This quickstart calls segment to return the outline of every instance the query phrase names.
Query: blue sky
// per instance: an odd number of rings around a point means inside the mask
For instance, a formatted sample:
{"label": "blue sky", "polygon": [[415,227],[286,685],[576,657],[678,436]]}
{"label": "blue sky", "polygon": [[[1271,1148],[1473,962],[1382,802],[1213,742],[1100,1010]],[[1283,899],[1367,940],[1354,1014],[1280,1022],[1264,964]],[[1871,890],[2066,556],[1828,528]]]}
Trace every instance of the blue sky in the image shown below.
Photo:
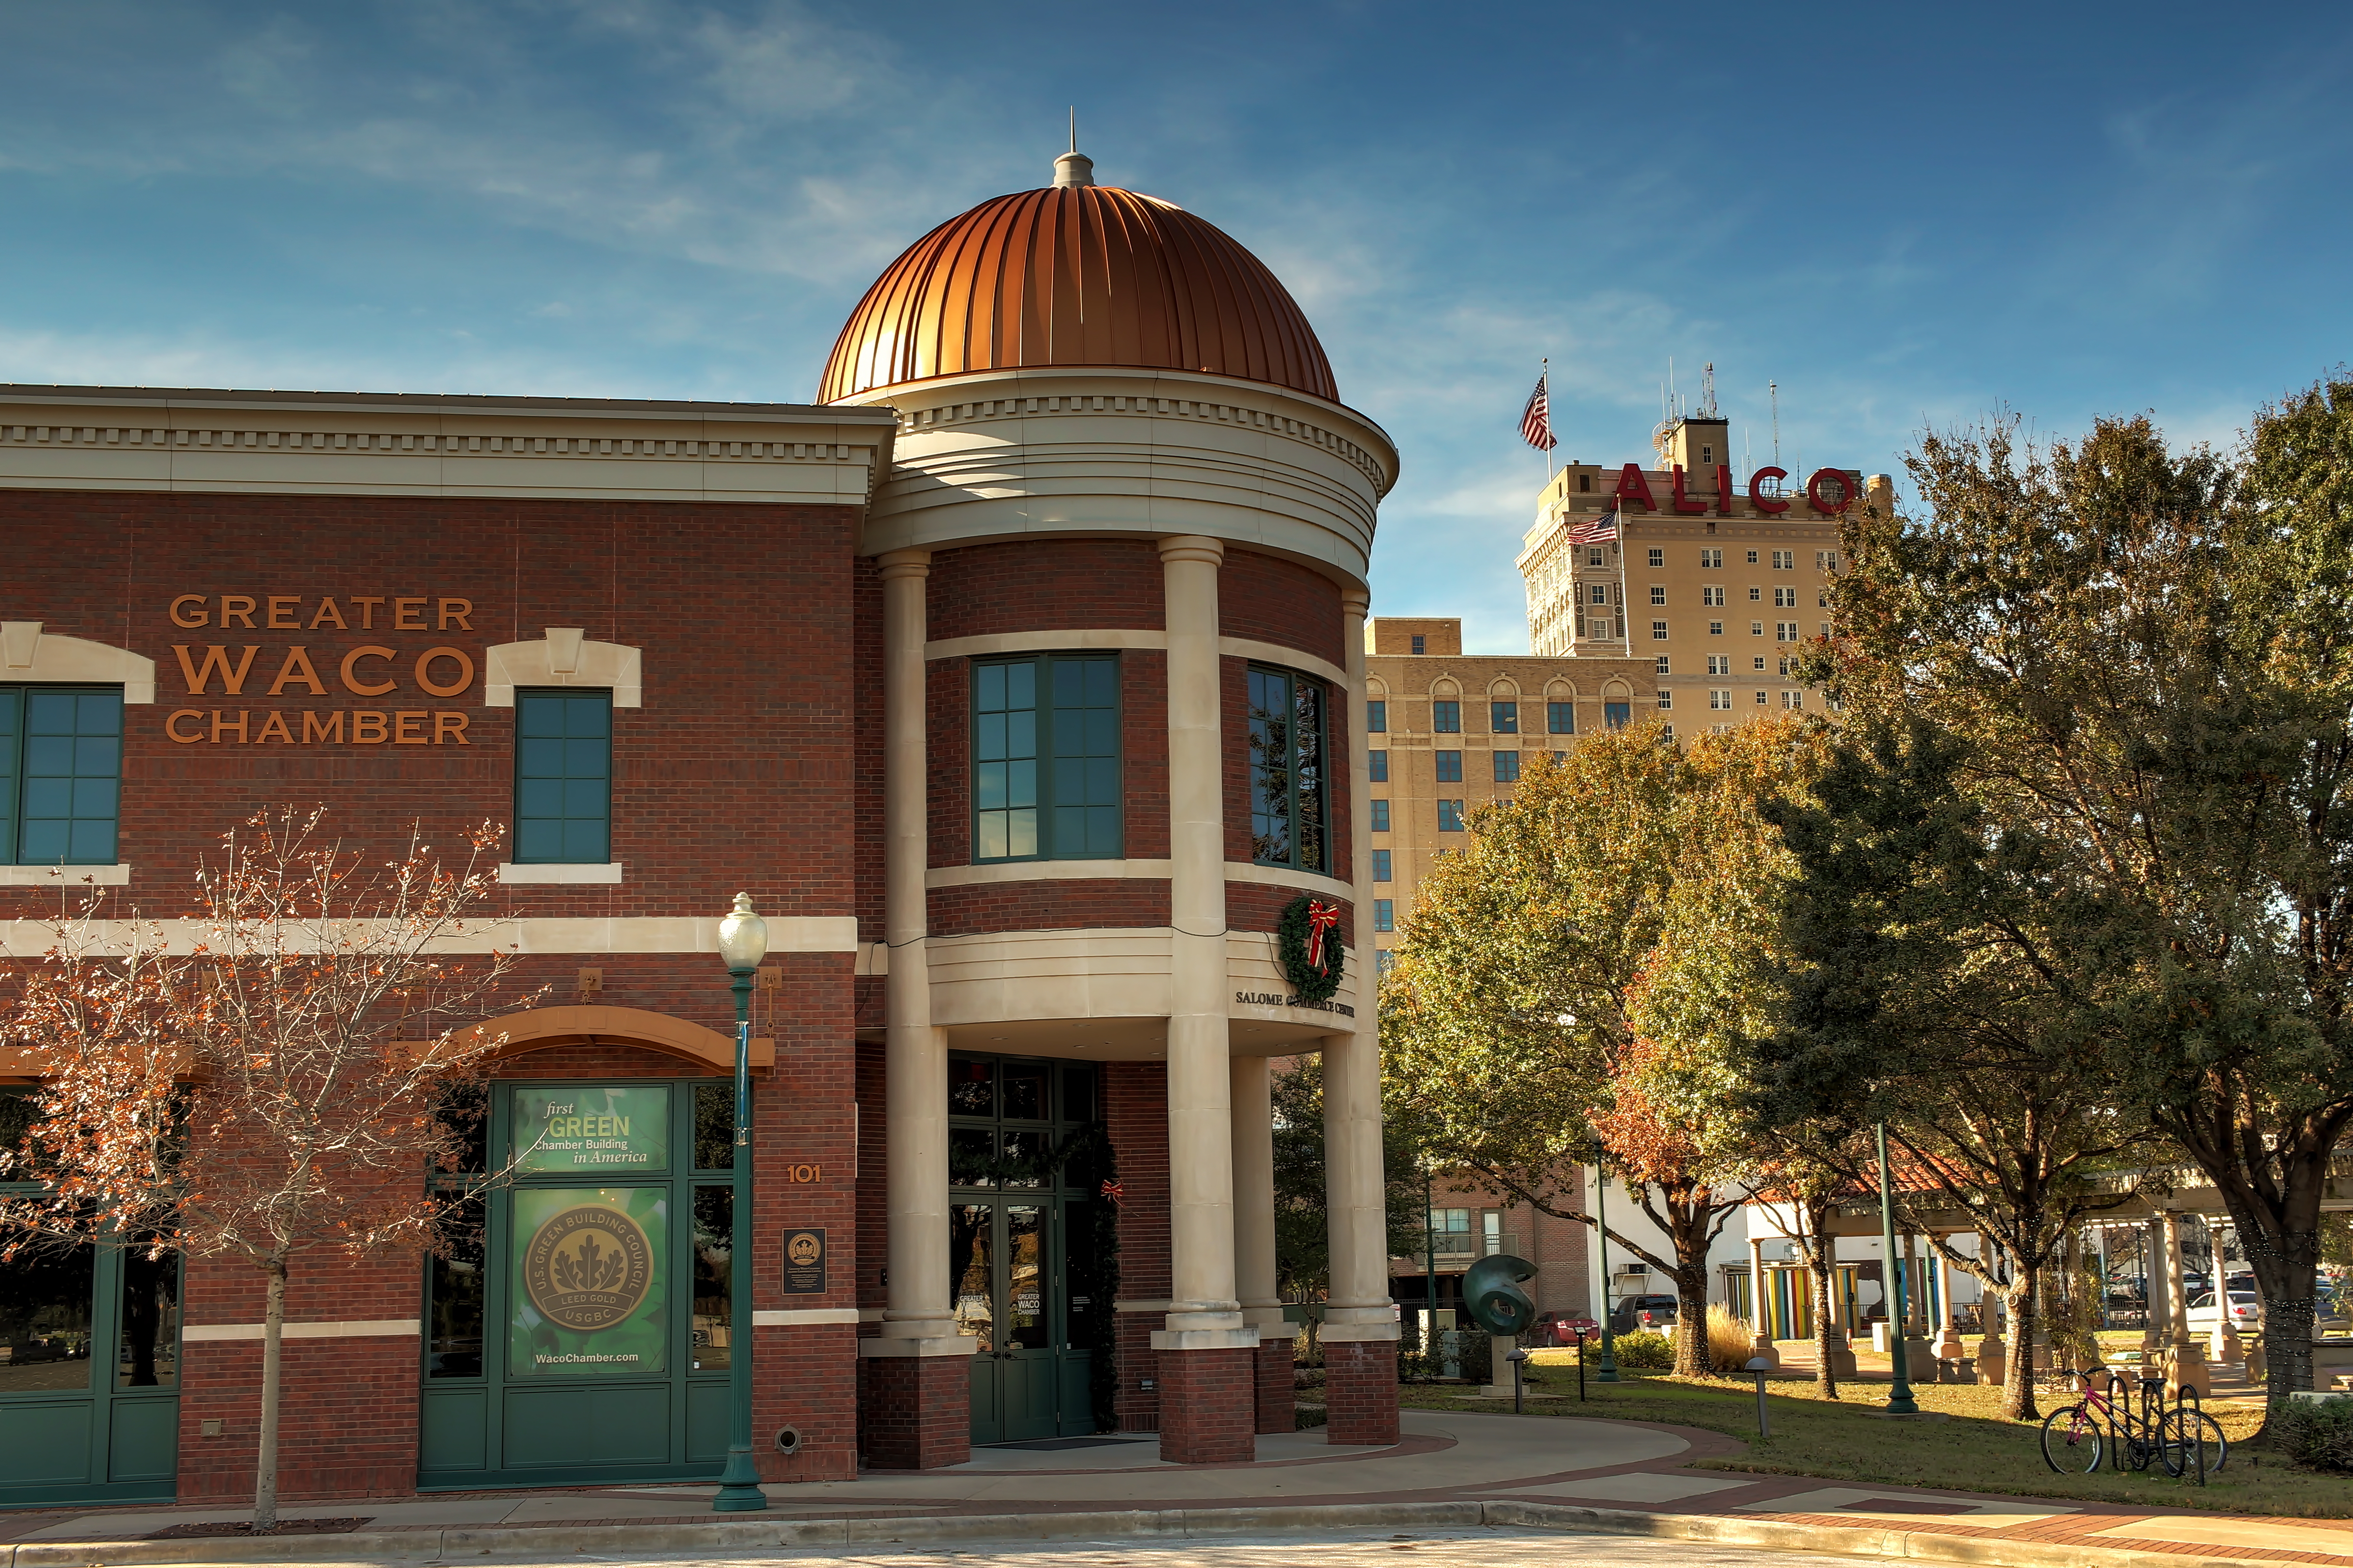
{"label": "blue sky", "polygon": [[1515,429],[1540,355],[1551,355],[1563,455],[1614,463],[1645,456],[1670,355],[1687,397],[1712,359],[1724,408],[1764,461],[1767,380],[1779,382],[1784,458],[1891,472],[1918,430],[2012,408],[2044,434],[2072,434],[2098,414],[2149,409],[2178,440],[2230,442],[2252,408],[2353,356],[2353,8],[2153,5],[1421,6],[1366,3],[1019,7],[580,0],[283,5],[78,0],[9,6],[0,93],[0,380],[807,400],[839,323],[874,273],[928,227],[986,196],[1045,182],[1072,102],[1100,178],[1170,198],[1232,231],[1285,278],[1320,331],[1347,400],[1387,426],[1405,454],[1375,559],[1376,614],[1461,614],[1477,651],[1525,648],[1514,551],[1543,470]]}

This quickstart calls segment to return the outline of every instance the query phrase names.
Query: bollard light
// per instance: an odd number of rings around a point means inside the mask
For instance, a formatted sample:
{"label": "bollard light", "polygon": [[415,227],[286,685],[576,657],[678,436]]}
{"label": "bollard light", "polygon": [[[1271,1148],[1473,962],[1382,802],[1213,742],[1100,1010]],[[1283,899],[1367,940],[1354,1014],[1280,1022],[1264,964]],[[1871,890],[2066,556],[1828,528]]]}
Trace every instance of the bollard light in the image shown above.
{"label": "bollard light", "polygon": [[1766,1374],[1774,1369],[1774,1362],[1767,1357],[1760,1356],[1751,1359],[1744,1368],[1755,1376],[1757,1407],[1757,1417],[1760,1437],[1768,1439],[1770,1436],[1766,1388]]}

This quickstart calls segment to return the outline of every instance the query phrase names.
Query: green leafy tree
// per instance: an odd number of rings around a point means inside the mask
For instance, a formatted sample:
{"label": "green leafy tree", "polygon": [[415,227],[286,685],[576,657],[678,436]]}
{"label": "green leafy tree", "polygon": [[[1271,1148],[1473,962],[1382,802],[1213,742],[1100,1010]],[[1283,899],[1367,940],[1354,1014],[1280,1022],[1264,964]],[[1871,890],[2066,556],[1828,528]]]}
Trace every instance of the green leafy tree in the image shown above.
{"label": "green leafy tree", "polygon": [[[1286,1301],[1313,1302],[1329,1294],[1330,1263],[1322,1057],[1307,1054],[1276,1065],[1271,1083],[1278,1288]],[[1383,1129],[1387,1244],[1390,1256],[1412,1256],[1422,1245],[1424,1208],[1420,1172],[1427,1165],[1414,1138],[1414,1124],[1409,1116],[1385,1116]]]}
{"label": "green leafy tree", "polygon": [[1544,1212],[1589,1225],[1577,1168],[1594,1157],[1627,1177],[1638,1202],[1673,1243],[1668,1257],[1612,1228],[1609,1238],[1678,1282],[1678,1368],[1690,1374],[1709,1371],[1704,1334],[1705,1255],[1726,1218],[1748,1195],[1743,1178],[1759,1152],[1720,1110],[1744,1060],[1735,1046],[1770,1010],[1744,952],[1773,930],[1770,913],[1787,858],[1757,810],[1759,799],[1802,778],[1820,742],[1820,725],[1794,716],[1679,745],[1653,725],[1587,737],[1559,765],[1537,758],[1510,800],[1480,810],[1465,848],[1447,854],[1426,881],[1383,994],[1384,1054],[1391,1102],[1409,1109],[1434,1160]]}
{"label": "green leafy tree", "polygon": [[2146,419],[2104,420],[2078,444],[2025,449],[2011,424],[1927,440],[1909,463],[1923,511],[1908,526],[1862,516],[1848,532],[1854,569],[1838,595],[1846,641],[1829,662],[1849,704],[1887,723],[1919,715],[1954,741],[1958,794],[1985,813],[1990,842],[2031,844],[2046,903],[2072,900],[2076,916],[2047,1028],[2104,1050],[2119,1114],[2144,1115],[2212,1180],[2241,1235],[2266,1302],[2272,1415],[2311,1380],[2310,1340],[2327,1168],[2353,1118],[2353,1057],[2345,1009],[2353,966],[2353,384],[2339,378],[2260,413],[2236,465],[2205,450],[2175,454]]}

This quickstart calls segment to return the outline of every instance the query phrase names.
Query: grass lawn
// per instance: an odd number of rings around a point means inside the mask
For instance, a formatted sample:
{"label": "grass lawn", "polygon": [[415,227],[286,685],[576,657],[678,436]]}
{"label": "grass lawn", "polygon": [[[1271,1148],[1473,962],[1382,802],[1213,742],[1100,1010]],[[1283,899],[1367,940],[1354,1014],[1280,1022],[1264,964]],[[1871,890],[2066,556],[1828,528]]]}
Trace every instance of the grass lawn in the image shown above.
{"label": "grass lawn", "polygon": [[[1774,1437],[1757,1438],[1755,1385],[1750,1380],[1685,1380],[1663,1373],[1627,1372],[1619,1385],[1588,1384],[1589,1401],[1578,1403],[1572,1352],[1537,1352],[1546,1391],[1566,1396],[1527,1402],[1530,1418],[1609,1418],[1671,1423],[1724,1433],[1746,1443],[1746,1455],[1694,1461],[1695,1467],[1811,1476],[1849,1482],[1893,1483],[1985,1492],[2295,1516],[2353,1517],[2353,1480],[2299,1469],[2274,1453],[2257,1453],[2240,1446],[2260,1425],[2261,1409],[2225,1404],[2209,1405],[2233,1446],[2227,1467],[2202,1489],[2154,1466],[2147,1472],[2068,1477],[2052,1473],[2040,1456],[2038,1425],[2013,1424],[1999,1415],[2000,1389],[1990,1386],[1926,1385],[1914,1390],[1920,1408],[1949,1415],[1944,1422],[1890,1420],[1871,1414],[1885,1398],[1884,1383],[1845,1384],[1838,1403],[1818,1399],[1812,1383],[1774,1380],[1767,1385]],[[1424,1384],[1400,1390],[1404,1404],[1425,1408],[1510,1412],[1510,1400],[1463,1399]],[[2046,1414],[2054,1401],[2041,1395]]]}

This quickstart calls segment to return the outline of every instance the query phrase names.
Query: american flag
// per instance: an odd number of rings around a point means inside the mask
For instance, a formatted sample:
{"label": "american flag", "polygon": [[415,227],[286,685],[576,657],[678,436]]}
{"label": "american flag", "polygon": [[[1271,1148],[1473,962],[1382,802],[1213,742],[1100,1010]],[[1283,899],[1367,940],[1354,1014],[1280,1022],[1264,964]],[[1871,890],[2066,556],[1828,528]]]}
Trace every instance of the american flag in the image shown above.
{"label": "american flag", "polygon": [[1569,542],[1574,545],[1616,542],[1620,535],[1620,516],[1614,506],[1611,511],[1595,519],[1572,526],[1568,535]]}
{"label": "american flag", "polygon": [[1523,437],[1531,447],[1548,451],[1557,445],[1549,425],[1548,404],[1548,372],[1541,375],[1524,410],[1522,427]]}

